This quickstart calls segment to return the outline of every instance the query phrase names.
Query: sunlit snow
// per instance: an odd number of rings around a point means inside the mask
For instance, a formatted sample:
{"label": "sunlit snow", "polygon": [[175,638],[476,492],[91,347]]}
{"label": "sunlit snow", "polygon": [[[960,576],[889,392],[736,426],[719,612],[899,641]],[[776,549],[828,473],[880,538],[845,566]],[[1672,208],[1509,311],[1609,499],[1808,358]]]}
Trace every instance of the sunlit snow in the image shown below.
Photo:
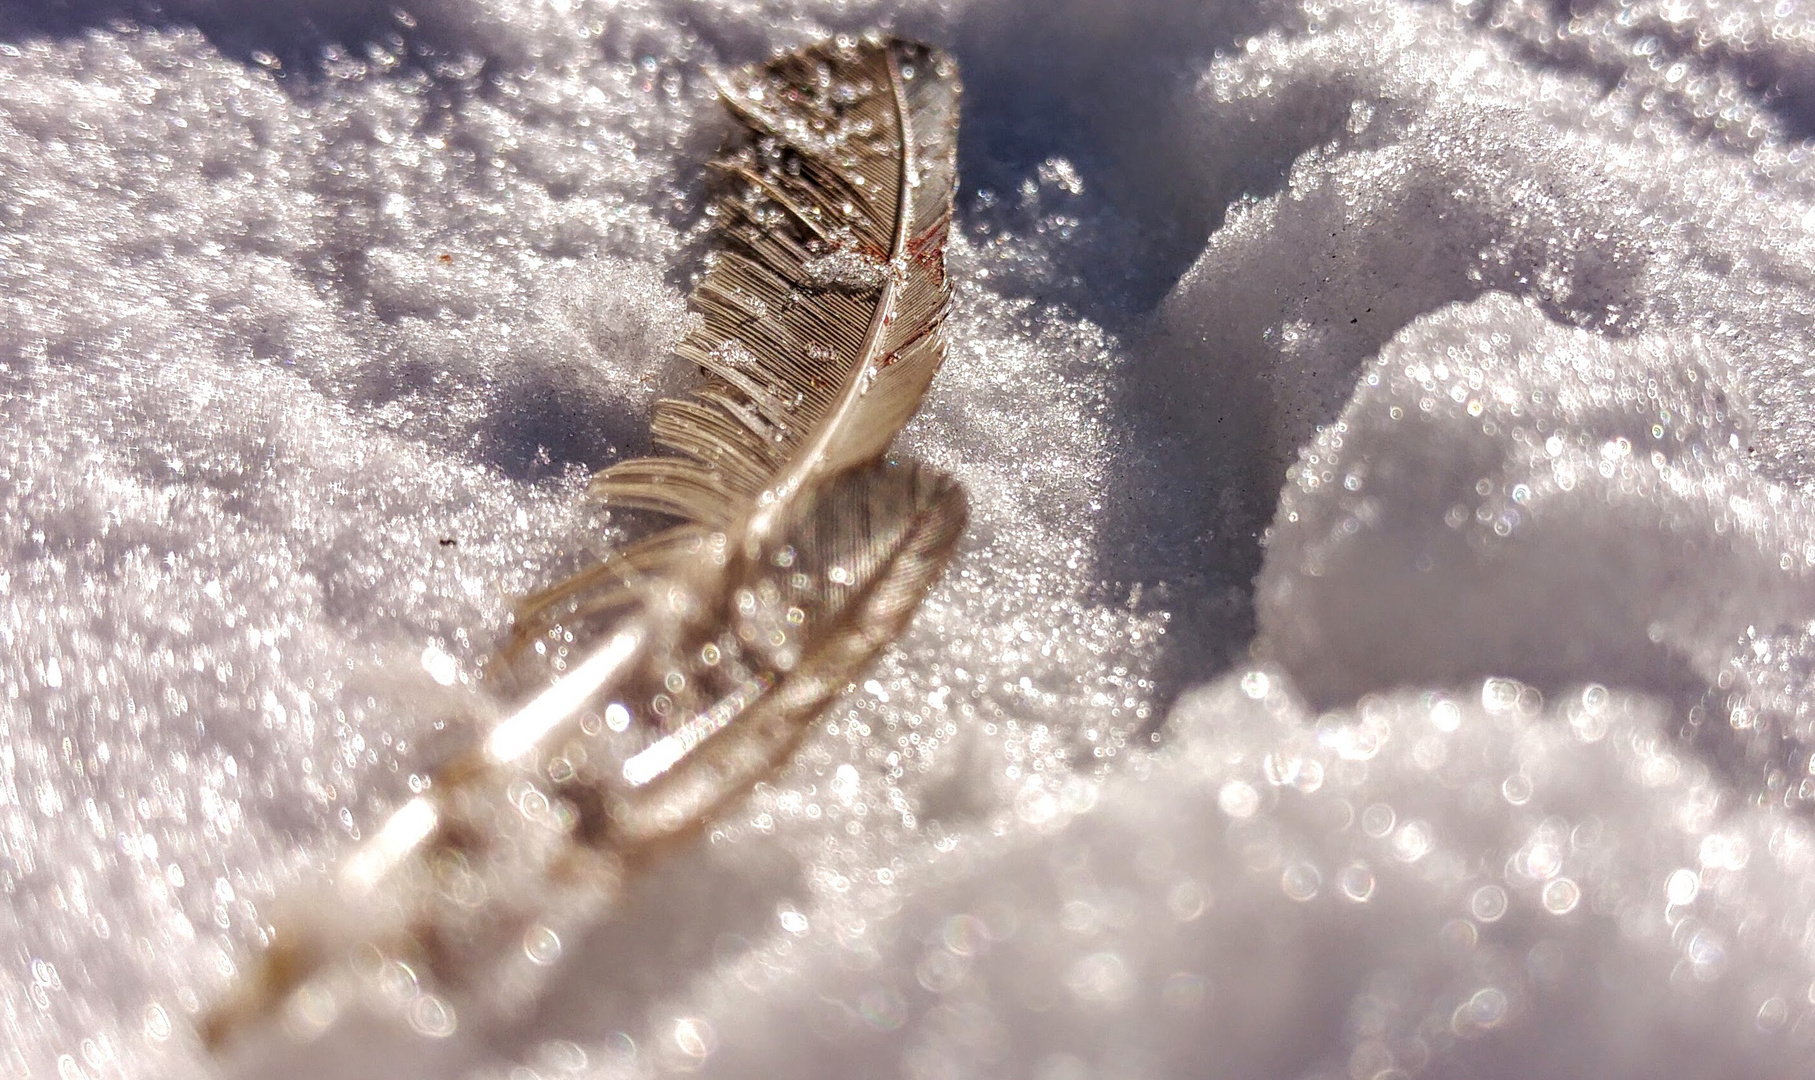
{"label": "sunlit snow", "polygon": [[[669,1076],[1049,1079],[1807,1076],[1815,1029],[1815,19],[1805,0],[1455,2],[952,0],[905,4],[683,0],[0,0],[0,847],[0,1074],[30,1078],[349,1077],[498,1080]],[[703,165],[726,132],[711,74],[823,36],[881,25],[950,49],[966,77],[951,357],[903,448],[964,480],[974,512],[962,553],[903,641],[831,712],[787,771],[645,877],[589,933],[524,940],[552,980],[533,1009],[448,1012],[405,980],[298,1047],[277,1031],[220,1067],[193,1032],[282,903],[412,798],[437,756],[467,740],[474,672],[508,625],[509,603],[620,539],[622,523],[580,499],[589,472],[645,448],[649,405],[690,377],[668,358],[708,248]]]}

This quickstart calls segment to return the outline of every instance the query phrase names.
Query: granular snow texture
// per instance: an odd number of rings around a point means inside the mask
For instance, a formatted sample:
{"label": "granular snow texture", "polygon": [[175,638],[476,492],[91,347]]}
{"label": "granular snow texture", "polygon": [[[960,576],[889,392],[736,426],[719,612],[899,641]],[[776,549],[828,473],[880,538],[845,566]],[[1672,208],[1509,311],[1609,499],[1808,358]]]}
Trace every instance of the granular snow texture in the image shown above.
{"label": "granular snow texture", "polygon": [[[1815,1028],[1815,14],[1797,0],[1526,3],[950,0],[900,5],[689,0],[0,0],[0,790],[0,1073],[27,1078],[358,1077],[506,1080],[643,1077],[1316,1078],[1809,1075]],[[966,74],[951,359],[901,449],[959,475],[975,509],[962,553],[907,635],[829,715],[791,766],[569,941],[533,1011],[411,1027],[407,1009],[354,1011],[307,1047],[274,1033],[223,1066],[200,1050],[193,1024],[255,947],[277,899],[329,866],[420,783],[520,596],[621,540],[625,525],[579,498],[589,472],[645,448],[649,404],[689,378],[668,356],[708,249],[702,166],[726,132],[711,74],[823,36],[881,25],[952,50]]]}

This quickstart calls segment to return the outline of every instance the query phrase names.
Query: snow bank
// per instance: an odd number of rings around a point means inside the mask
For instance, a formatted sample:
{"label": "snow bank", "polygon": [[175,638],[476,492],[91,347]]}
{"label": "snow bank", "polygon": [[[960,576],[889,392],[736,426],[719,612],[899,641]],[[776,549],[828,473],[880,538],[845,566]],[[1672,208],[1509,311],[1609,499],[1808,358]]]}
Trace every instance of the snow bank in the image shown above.
{"label": "snow bank", "polygon": [[0,705],[0,1061],[10,1076],[156,1077],[206,1073],[189,1024],[259,934],[274,897],[351,846],[460,730],[470,673],[506,625],[508,597],[550,580],[619,533],[575,497],[586,472],[640,449],[652,398],[686,376],[665,361],[704,251],[700,167],[723,131],[707,73],[825,33],[884,22],[954,49],[968,76],[953,356],[904,449],[960,473],[975,511],[964,553],[910,632],[771,786],[631,892],[613,918],[573,942],[544,1003],[528,1018],[466,1016],[437,1040],[375,1015],[352,1017],[306,1052],[272,1042],[242,1076],[999,1076],[1800,1075],[1810,1030],[1811,592],[1815,275],[1811,19],[1790,4],[1020,3],[833,4],[458,0],[417,3],[0,3]]}

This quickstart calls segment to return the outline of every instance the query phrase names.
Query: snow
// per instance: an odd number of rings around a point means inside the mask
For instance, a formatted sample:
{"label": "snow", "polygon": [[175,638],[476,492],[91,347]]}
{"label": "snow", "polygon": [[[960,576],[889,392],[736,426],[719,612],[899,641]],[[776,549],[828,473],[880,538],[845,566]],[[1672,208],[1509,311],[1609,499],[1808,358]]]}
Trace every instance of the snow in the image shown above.
{"label": "snow", "polygon": [[[910,1077],[1803,1076],[1814,1030],[1815,384],[1815,16],[1793,2],[1449,3],[933,2],[893,5],[677,0],[424,0],[421,4],[65,1],[0,6],[0,794],[0,1072],[25,1077]],[[791,767],[568,942],[535,1008],[423,1019],[358,1009],[305,1048],[275,1034],[222,1068],[198,1048],[192,1022],[254,947],[273,908],[405,801],[439,749],[468,736],[473,670],[507,625],[509,603],[618,538],[623,526],[578,498],[589,471],[644,448],[648,405],[688,377],[666,358],[706,251],[701,165],[725,131],[708,74],[815,37],[881,23],[952,49],[967,76],[952,357],[901,449],[960,475],[974,510],[963,552],[906,637],[828,717]]]}

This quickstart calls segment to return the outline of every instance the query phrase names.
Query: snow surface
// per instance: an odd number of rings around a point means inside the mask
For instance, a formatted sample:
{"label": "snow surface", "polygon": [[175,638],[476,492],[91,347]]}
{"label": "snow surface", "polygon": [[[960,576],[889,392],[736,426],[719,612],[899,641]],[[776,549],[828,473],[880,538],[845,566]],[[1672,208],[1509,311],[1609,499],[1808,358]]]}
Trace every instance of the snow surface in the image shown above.
{"label": "snow surface", "polygon": [[195,1044],[193,1016],[227,985],[276,898],[345,851],[411,791],[518,594],[554,578],[620,534],[577,496],[589,471],[642,448],[649,403],[687,377],[666,359],[706,249],[701,166],[725,131],[708,74],[832,32],[883,24],[952,49],[967,76],[952,358],[903,447],[962,476],[976,517],[960,558],[908,634],[772,785],[633,888],[608,920],[567,942],[545,999],[528,1016],[465,1016],[436,1038],[377,1013],[351,1017],[306,1049],[272,1039],[224,1075],[543,1080],[667,1075],[939,1078],[1809,1076],[1815,1032],[1815,151],[1815,15],[1802,0],[1477,3],[998,0],[904,4],[591,0],[0,0],[0,971],[0,1074],[33,1078],[221,1076]]}

